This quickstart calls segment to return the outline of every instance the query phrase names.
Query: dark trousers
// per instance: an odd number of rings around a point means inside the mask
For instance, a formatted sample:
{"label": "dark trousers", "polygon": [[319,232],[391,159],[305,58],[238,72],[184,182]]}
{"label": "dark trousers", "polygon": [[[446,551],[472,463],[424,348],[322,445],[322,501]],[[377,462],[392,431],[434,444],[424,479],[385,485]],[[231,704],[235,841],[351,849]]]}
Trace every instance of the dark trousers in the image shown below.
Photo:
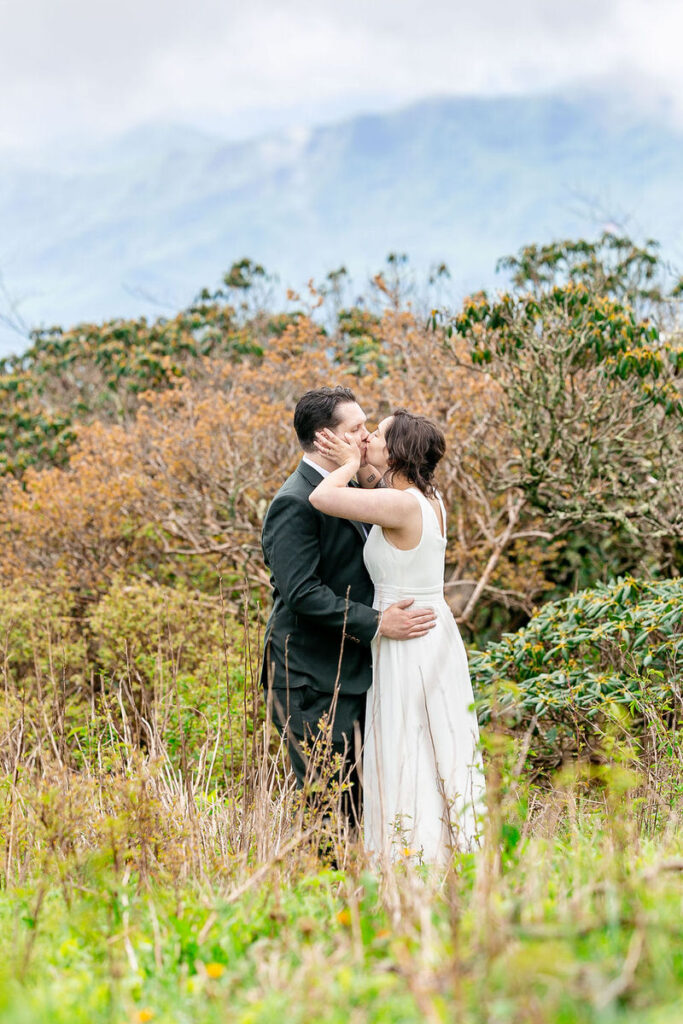
{"label": "dark trousers", "polygon": [[[270,696],[273,721],[286,743],[290,759],[299,787],[314,790],[317,783],[328,785],[336,779],[346,784],[341,796],[341,812],[347,819],[350,827],[357,828],[361,820],[362,800],[360,769],[365,716],[366,694],[332,694],[319,692],[308,686],[293,688],[272,688]],[[318,723],[326,716],[331,725],[329,743],[325,745]],[[330,773],[330,766],[337,754],[342,764],[340,772]]]}

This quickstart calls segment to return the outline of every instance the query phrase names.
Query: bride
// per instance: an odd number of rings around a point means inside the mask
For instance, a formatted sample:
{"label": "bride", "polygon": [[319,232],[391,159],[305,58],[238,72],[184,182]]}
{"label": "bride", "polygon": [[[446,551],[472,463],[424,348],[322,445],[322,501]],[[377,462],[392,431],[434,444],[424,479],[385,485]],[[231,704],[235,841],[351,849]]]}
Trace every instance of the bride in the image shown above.
{"label": "bride", "polygon": [[[484,779],[478,747],[478,729],[465,649],[451,612],[443,596],[446,525],[445,507],[433,483],[433,473],[445,450],[444,434],[427,419],[400,409],[382,421],[367,441],[365,454],[353,438],[342,439],[329,430],[319,431],[316,441],[317,450],[340,467],[323,479],[308,498],[315,508],[329,515],[373,524],[364,548],[364,561],[375,587],[374,607],[381,611],[393,602],[410,597],[436,611],[438,624],[427,636],[402,642],[376,637],[373,643],[373,684],[368,694],[363,765],[364,789],[364,829],[366,849],[384,858],[394,859],[409,852],[430,863],[446,863],[454,849],[470,849],[477,843],[478,819],[483,807]],[[385,486],[366,490],[381,476]],[[356,475],[363,487],[347,486]]]}

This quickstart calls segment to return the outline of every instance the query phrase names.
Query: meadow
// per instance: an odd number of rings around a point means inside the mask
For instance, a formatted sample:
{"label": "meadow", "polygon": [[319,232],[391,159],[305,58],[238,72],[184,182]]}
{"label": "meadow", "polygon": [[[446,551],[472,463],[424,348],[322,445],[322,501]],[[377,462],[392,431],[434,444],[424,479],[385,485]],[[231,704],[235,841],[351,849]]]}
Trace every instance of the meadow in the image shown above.
{"label": "meadow", "polygon": [[[172,320],[123,322],[38,332],[25,355],[2,364],[0,523],[0,817],[0,1022],[309,1022],[422,1021],[674,1024],[683,1016],[683,615],[683,409],[676,287],[665,286],[654,248],[607,237],[527,249],[508,261],[512,286],[499,296],[473,295],[458,310],[421,310],[397,257],[376,276],[366,302],[349,303],[340,272],[276,313],[267,307],[264,269],[244,260]],[[349,383],[373,415],[401,404],[432,416],[444,426],[449,447],[439,482],[449,510],[446,592],[468,646],[487,768],[487,804],[478,851],[455,854],[448,872],[435,873],[397,835],[395,864],[378,870],[336,817],[334,788],[305,804],[298,796],[257,682],[269,588],[259,549],[259,529],[269,498],[298,458],[290,424],[293,401],[307,385]]]}
{"label": "meadow", "polygon": [[[602,725],[602,750],[533,781],[530,733],[517,736],[502,721],[484,728],[489,793],[480,851],[456,855],[446,877],[421,865],[418,853],[398,845],[396,865],[380,872],[349,837],[323,821],[324,806],[301,806],[277,743],[262,719],[262,695],[245,685],[244,714],[234,707],[230,723],[223,680],[212,695],[217,713],[198,744],[187,726],[187,749],[178,751],[171,716],[202,712],[182,703],[181,663],[167,673],[160,658],[156,712],[146,723],[148,738],[143,751],[118,693],[106,707],[80,709],[81,732],[59,730],[68,708],[29,723],[35,712],[24,708],[23,732],[3,735],[5,751],[14,748],[14,762],[3,781],[2,997],[0,1019],[13,1022],[292,1021],[678,1021],[683,983],[683,846],[681,816],[683,751],[680,728],[671,729],[671,709],[656,702],[648,715],[648,743],[634,740],[635,705],[649,697],[644,679],[630,711]],[[240,686],[245,654],[236,647],[228,656],[231,679]],[[327,835],[336,863],[318,853],[322,836]],[[43,680],[58,700],[59,678]],[[241,748],[241,762],[233,767],[225,757]],[[164,654],[164,631],[156,639]]]}

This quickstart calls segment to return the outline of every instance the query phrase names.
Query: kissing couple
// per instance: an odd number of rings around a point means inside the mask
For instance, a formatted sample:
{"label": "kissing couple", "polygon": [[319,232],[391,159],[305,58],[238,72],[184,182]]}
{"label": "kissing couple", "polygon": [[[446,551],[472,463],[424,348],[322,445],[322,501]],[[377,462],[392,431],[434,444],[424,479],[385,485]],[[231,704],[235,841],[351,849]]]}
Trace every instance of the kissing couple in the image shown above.
{"label": "kissing couple", "polygon": [[264,560],[271,573],[273,607],[265,632],[262,678],[273,720],[284,738],[299,787],[308,786],[316,771],[306,754],[314,747],[325,722],[343,793],[343,809],[353,827],[362,824],[366,851],[380,859],[396,860],[406,848],[426,863],[446,864],[455,849],[469,849],[475,844],[485,788],[466,651],[444,594],[447,517],[433,474],[446,449],[443,432],[426,418],[400,409],[383,419],[371,434],[366,427],[366,416],[348,387],[323,387],[304,393],[294,409],[294,428],[303,453],[302,461],[276,493],[265,517],[262,538]]}

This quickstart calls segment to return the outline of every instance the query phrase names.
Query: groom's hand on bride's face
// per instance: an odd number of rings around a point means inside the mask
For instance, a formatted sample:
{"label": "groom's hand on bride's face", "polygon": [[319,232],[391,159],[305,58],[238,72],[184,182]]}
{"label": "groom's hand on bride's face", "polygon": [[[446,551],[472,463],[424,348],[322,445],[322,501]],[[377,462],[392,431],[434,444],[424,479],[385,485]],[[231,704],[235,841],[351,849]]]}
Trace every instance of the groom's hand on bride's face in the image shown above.
{"label": "groom's hand on bride's face", "polygon": [[436,623],[436,614],[433,609],[423,607],[413,608],[409,607],[414,604],[414,598],[404,599],[389,606],[383,613],[379,630],[379,635],[390,639],[399,640],[413,639],[427,635]]}

